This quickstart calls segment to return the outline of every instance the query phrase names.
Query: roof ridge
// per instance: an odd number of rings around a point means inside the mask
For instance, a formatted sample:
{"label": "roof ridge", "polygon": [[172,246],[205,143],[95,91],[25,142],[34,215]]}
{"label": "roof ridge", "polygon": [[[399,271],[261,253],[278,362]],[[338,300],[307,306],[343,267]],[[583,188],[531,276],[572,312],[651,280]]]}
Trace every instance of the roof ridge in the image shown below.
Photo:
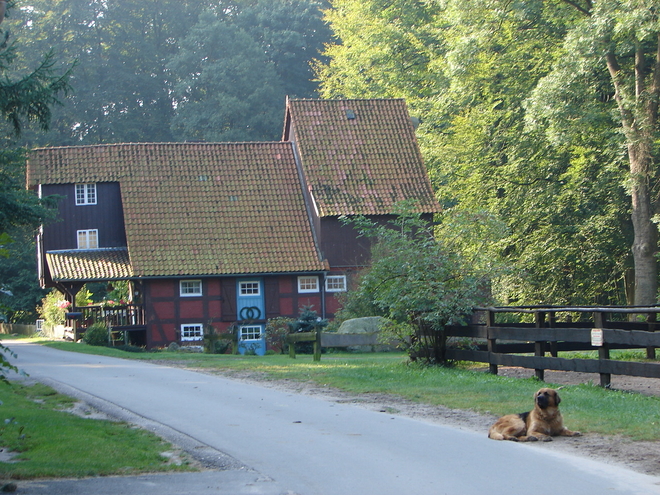
{"label": "roof ridge", "polygon": [[162,146],[170,146],[174,147],[181,146],[197,146],[232,147],[250,145],[280,145],[284,144],[290,147],[291,143],[284,141],[242,141],[240,142],[148,142],[126,143],[114,143],[94,144],[82,145],[60,146],[49,146],[33,148],[31,151],[53,150],[72,149],[91,149],[95,148],[99,149],[108,148],[131,147]]}

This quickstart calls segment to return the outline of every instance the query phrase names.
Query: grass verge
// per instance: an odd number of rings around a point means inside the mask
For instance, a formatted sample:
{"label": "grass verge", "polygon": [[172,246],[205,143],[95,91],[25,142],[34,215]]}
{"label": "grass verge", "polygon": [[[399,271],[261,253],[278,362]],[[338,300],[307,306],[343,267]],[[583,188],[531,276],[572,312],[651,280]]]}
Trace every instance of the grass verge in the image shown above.
{"label": "grass verge", "polygon": [[[533,393],[542,386],[554,386],[534,379],[518,379],[491,375],[460,366],[453,368],[426,367],[409,364],[405,355],[396,353],[355,354],[345,353],[325,353],[321,362],[314,362],[310,356],[300,355],[295,360],[282,355],[263,356],[212,355],[178,352],[130,353],[114,349],[59,342],[45,344],[60,349],[134,359],[168,361],[191,368],[224,371],[248,371],[260,373],[268,379],[288,379],[302,381],[311,381],[355,393],[381,393],[394,394],[419,402],[498,415],[531,410]],[[607,435],[622,435],[635,440],[660,441],[660,398],[618,391],[606,390],[594,385],[564,386],[561,393],[563,414],[568,427],[576,430]]]}
{"label": "grass verge", "polygon": [[16,454],[10,462],[0,462],[0,479],[28,479],[58,477],[81,477],[191,469],[187,464],[177,465],[170,463],[162,454],[172,447],[153,434],[125,423],[79,417],[65,411],[75,403],[74,399],[60,394],[51,388],[41,384],[27,385],[17,382],[9,384],[0,383],[0,444],[5,450]]}

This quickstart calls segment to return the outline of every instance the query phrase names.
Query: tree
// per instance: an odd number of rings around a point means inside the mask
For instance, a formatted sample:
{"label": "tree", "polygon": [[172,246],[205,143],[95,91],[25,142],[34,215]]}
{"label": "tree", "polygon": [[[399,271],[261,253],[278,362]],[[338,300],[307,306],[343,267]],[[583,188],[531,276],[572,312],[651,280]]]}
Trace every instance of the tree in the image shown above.
{"label": "tree", "polygon": [[179,51],[166,66],[176,80],[173,90],[176,106],[176,112],[171,124],[172,133],[182,140],[235,141],[273,140],[281,119],[281,108],[267,103],[276,101],[281,93],[281,85],[273,63],[268,61],[262,47],[240,28],[228,23],[212,12],[208,11],[200,16],[199,22],[182,41]]}
{"label": "tree", "polygon": [[[58,95],[68,92],[70,72],[58,73],[53,69],[53,56],[49,52],[37,68],[22,75],[12,75],[10,69],[15,57],[15,45],[9,43],[9,34],[0,30],[0,107],[0,115],[8,125],[4,129],[0,128],[0,138],[6,143],[10,143],[10,135],[19,136],[25,123],[36,122],[43,129],[47,129],[51,115],[50,106],[58,102]],[[24,181],[19,183],[18,178],[24,175],[17,171],[20,153],[3,146],[0,156],[0,243],[0,254],[7,255],[9,250],[4,246],[13,241],[7,232],[14,227],[34,226],[49,215],[43,202],[29,195],[23,188]],[[6,381],[6,372],[18,370],[6,360],[5,354],[14,354],[0,343],[0,380]],[[0,23],[4,19],[0,15]]]}
{"label": "tree", "polygon": [[[619,151],[620,141],[606,101],[607,81],[595,72],[585,85],[594,101],[578,120],[570,99],[563,107],[555,94],[544,99],[532,97],[557,62],[569,57],[562,48],[568,31],[579,22],[579,15],[570,7],[547,1],[508,2],[492,1],[467,3],[456,0],[426,3],[377,0],[334,0],[327,16],[339,40],[325,51],[331,60],[317,67],[324,96],[371,97],[405,97],[414,114],[422,118],[417,134],[432,181],[446,210],[442,221],[453,222],[452,218],[490,218],[506,225],[506,236],[472,237],[460,248],[472,252],[485,247],[493,258],[491,262],[511,267],[492,278],[494,293],[502,303],[535,304],[600,304],[625,302],[622,279],[631,265],[628,246],[633,240],[624,188],[625,170]],[[534,100],[543,108],[556,109],[575,122],[571,133],[535,116]],[[490,236],[490,230],[482,230],[480,235]]]}
{"label": "tree", "polygon": [[390,322],[383,328],[383,335],[387,340],[396,339],[408,350],[411,359],[421,359],[429,363],[440,364],[445,362],[446,337],[445,326],[459,324],[472,314],[472,308],[479,302],[485,302],[481,274],[470,269],[456,253],[451,252],[441,243],[436,240],[429,225],[418,216],[403,212],[389,225],[380,225],[370,220],[362,218],[350,220],[361,234],[372,238],[371,265],[361,276],[357,288],[348,293],[345,311],[349,312],[356,307],[363,309],[370,307],[376,310],[373,314],[359,314],[354,316],[382,316]]}
{"label": "tree", "polygon": [[0,311],[5,313],[10,323],[34,323],[37,317],[36,306],[45,295],[45,291],[40,288],[35,275],[37,271],[33,230],[28,228],[10,230],[11,237],[14,241],[7,246],[7,257],[0,257],[0,298]]}
{"label": "tree", "polygon": [[[635,274],[634,301],[635,305],[654,305],[657,301],[658,276],[657,257],[658,232],[655,217],[657,210],[657,195],[653,192],[658,183],[657,150],[656,142],[660,136],[658,128],[658,103],[660,96],[660,25],[658,15],[658,2],[652,1],[612,0],[590,0],[572,1],[564,0],[563,4],[580,14],[581,18],[570,27],[564,39],[563,51],[565,55],[554,64],[553,69],[541,82],[535,97],[536,102],[552,93],[560,107],[570,103],[584,112],[595,105],[595,95],[582,92],[577,78],[593,80],[595,74],[609,74],[611,87],[603,104],[613,101],[618,111],[615,121],[621,131],[626,149],[629,168],[626,184],[631,201],[631,215],[634,232],[632,247]],[[561,120],[545,112],[545,116],[555,123]]]}
{"label": "tree", "polygon": [[176,52],[176,43],[195,21],[202,6],[202,2],[185,2],[170,0],[128,0],[120,2],[104,2],[89,0],[24,0],[27,4],[18,15],[15,30],[23,35],[26,40],[19,51],[26,63],[36,58],[45,50],[56,49],[62,64],[79,62],[71,80],[75,89],[65,105],[54,112],[51,132],[43,134],[29,134],[25,138],[31,145],[38,144],[77,145],[121,142],[172,141],[167,124],[173,113],[165,67],[166,59]]}
{"label": "tree", "polygon": [[[311,78],[309,62],[329,38],[328,28],[323,24],[317,0],[236,0],[222,1],[128,0],[120,2],[103,2],[91,0],[24,0],[27,4],[17,16],[13,29],[25,34],[27,42],[21,45],[20,55],[27,62],[54,46],[62,63],[79,60],[73,81],[75,90],[65,106],[54,110],[52,130],[46,134],[26,133],[25,140],[31,144],[71,145],[122,142],[159,142],[191,139],[181,134],[183,128],[177,123],[172,134],[171,124],[178,106],[172,88],[180,82],[178,75],[167,70],[167,65],[177,54],[184,39],[198,23],[201,12],[209,9],[220,23],[233,26],[246,34],[262,48],[257,57],[271,62],[277,76],[271,82],[280,89],[276,97],[265,94],[260,106],[279,115],[273,132],[279,127],[285,94],[307,97],[315,95],[316,84]],[[218,48],[248,60],[256,55],[252,43],[242,42]],[[249,49],[242,57],[236,55],[241,48]],[[210,100],[208,107],[219,102]]]}
{"label": "tree", "polygon": [[[322,10],[328,6],[326,0],[253,0],[240,2],[240,11],[230,21],[242,29],[261,45],[268,61],[272,62],[282,86],[283,95],[299,98],[308,98],[316,96],[318,87],[310,62],[314,59],[320,57],[324,44],[330,41],[331,37],[330,27],[323,20]],[[283,97],[278,106],[281,115]]]}

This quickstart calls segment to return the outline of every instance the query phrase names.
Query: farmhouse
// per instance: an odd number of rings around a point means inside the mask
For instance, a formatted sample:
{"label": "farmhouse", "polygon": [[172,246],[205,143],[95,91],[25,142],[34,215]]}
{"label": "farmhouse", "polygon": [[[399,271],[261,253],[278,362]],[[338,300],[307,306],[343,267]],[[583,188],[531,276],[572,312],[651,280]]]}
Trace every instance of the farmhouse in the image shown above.
{"label": "farmhouse", "polygon": [[363,215],[381,222],[390,219],[397,203],[413,199],[419,212],[429,217],[439,210],[416,141],[413,124],[402,99],[371,100],[287,100],[282,141],[278,142],[222,143],[155,143],[43,148],[32,150],[28,162],[28,186],[43,196],[60,195],[58,221],[43,226],[38,237],[39,276],[43,287],[57,287],[71,303],[85,282],[129,280],[133,299],[113,308],[72,308],[70,315],[81,328],[100,315],[128,336],[132,342],[152,348],[172,343],[198,344],[209,325],[222,333],[235,326],[242,341],[254,344],[258,352],[264,352],[264,328],[268,319],[280,316],[297,317],[300,307],[311,306],[323,317],[332,318],[338,307],[336,293],[347,290],[356,272],[368,263],[369,243],[340,221],[341,216]]}

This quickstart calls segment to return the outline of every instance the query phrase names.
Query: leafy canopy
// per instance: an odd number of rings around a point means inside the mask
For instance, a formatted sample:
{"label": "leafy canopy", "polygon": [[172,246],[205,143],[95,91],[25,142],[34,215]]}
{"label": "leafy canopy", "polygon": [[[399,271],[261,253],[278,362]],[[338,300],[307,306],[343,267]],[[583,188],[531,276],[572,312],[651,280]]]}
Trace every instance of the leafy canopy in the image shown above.
{"label": "leafy canopy", "polygon": [[431,362],[443,362],[446,342],[443,329],[448,325],[461,324],[472,311],[473,307],[486,299],[481,290],[483,281],[479,273],[470,268],[457,253],[449,251],[445,245],[434,237],[432,226],[418,215],[402,212],[387,224],[380,224],[365,218],[346,219],[363,235],[372,240],[371,265],[361,276],[357,288],[348,293],[345,307],[340,313],[340,318],[359,316],[383,316],[391,323],[385,327],[385,339],[395,338],[407,348],[413,358],[422,357]]}

